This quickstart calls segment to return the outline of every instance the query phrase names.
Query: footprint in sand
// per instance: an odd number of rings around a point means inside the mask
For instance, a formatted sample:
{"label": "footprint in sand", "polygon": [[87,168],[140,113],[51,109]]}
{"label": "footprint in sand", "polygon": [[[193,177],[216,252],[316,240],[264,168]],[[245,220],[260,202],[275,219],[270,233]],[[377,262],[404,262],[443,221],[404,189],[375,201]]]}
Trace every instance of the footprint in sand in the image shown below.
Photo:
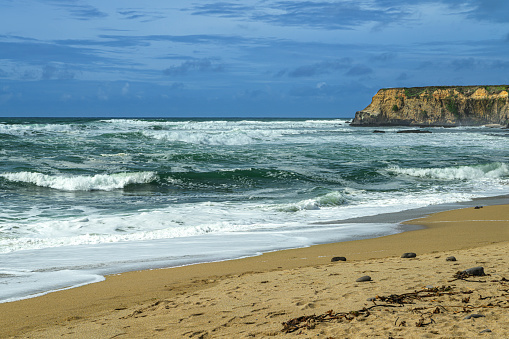
{"label": "footprint in sand", "polygon": [[315,303],[306,303],[308,304],[304,305],[305,306],[300,309],[304,310],[309,309],[314,309],[316,307]]}

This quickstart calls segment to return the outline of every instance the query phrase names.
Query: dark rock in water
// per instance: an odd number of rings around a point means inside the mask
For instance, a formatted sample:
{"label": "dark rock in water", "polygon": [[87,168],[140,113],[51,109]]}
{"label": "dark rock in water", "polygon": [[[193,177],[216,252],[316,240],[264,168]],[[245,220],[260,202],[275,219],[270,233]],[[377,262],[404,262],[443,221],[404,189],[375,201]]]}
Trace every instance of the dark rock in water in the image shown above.
{"label": "dark rock in water", "polygon": [[480,314],[471,314],[467,316],[463,319],[471,319],[476,318],[485,317],[484,315]]}
{"label": "dark rock in water", "polygon": [[405,253],[400,257],[403,258],[414,258],[416,257],[416,253],[412,252],[407,252],[409,253]]}
{"label": "dark rock in water", "polygon": [[423,130],[403,130],[401,131],[396,132],[398,133],[432,133],[431,131]]}
{"label": "dark rock in water", "polygon": [[457,260],[454,256],[450,256],[446,258],[446,261],[457,261]]}
{"label": "dark rock in water", "polygon": [[359,278],[356,281],[356,282],[360,282],[371,281],[371,277],[369,276],[363,276]]}
{"label": "dark rock in water", "polygon": [[346,257],[333,257],[331,260],[331,262],[342,261],[346,261]]}
{"label": "dark rock in water", "polygon": [[385,131],[379,130],[374,130],[373,133],[385,133]]}
{"label": "dark rock in water", "polygon": [[493,332],[489,329],[484,329],[486,330],[483,330],[479,332],[480,334],[485,333],[489,333]]}
{"label": "dark rock in water", "polygon": [[462,271],[465,273],[469,275],[476,276],[484,276],[486,275],[484,271],[483,267],[475,267]]}
{"label": "dark rock in water", "polygon": [[475,206],[474,209],[479,209],[483,208],[483,206]]}

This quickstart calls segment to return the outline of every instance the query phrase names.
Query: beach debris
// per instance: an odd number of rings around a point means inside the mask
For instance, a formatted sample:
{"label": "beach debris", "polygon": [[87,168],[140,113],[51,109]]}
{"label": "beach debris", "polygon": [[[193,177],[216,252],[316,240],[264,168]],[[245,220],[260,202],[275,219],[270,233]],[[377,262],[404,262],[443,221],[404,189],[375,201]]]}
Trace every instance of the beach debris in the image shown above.
{"label": "beach debris", "polygon": [[479,209],[483,208],[483,206],[475,206],[474,209]]}
{"label": "beach debris", "polygon": [[464,319],[465,320],[469,319],[473,319],[482,317],[486,317],[484,315],[480,314],[471,314],[467,315]]}
{"label": "beach debris", "polygon": [[329,311],[323,314],[316,316],[318,315],[303,316],[291,319],[288,321],[282,323],[283,327],[282,331],[286,333],[290,333],[302,328],[310,329],[315,327],[317,322],[324,322],[329,321],[335,319],[339,319],[342,317],[346,317],[346,315],[344,314],[335,313],[333,310],[329,310]]}
{"label": "beach debris", "polygon": [[414,258],[416,257],[416,253],[412,252],[406,252],[408,253],[404,253],[401,257],[402,258]]}
{"label": "beach debris", "polygon": [[406,321],[404,320],[401,321],[399,325],[397,325],[397,323],[400,318],[401,317],[397,317],[397,319],[395,321],[394,326],[401,326],[399,327],[403,326],[402,327],[406,326]]}
{"label": "beach debris", "polygon": [[414,303],[414,300],[420,300],[424,298],[436,297],[444,295],[463,294],[469,294],[473,291],[459,292],[453,292],[451,286],[442,286],[440,287],[425,288],[421,290],[407,293],[399,294],[392,294],[388,296],[377,296],[376,299],[384,302],[396,304],[409,304]]}
{"label": "beach debris", "polygon": [[[451,313],[468,313],[464,320],[486,317],[483,314],[471,313],[475,309],[481,308],[483,309],[496,307],[507,308],[506,304],[496,304],[492,303],[475,306],[455,303],[451,304],[443,304],[446,300],[450,301],[458,299],[449,299],[448,296],[459,295],[468,295],[473,293],[473,290],[455,290],[456,285],[448,286],[444,286],[438,287],[426,288],[412,292],[400,294],[392,294],[388,296],[377,296],[374,298],[368,298],[367,301],[371,301],[374,305],[356,311],[342,312],[337,313],[331,310],[321,315],[311,315],[294,318],[282,323],[283,327],[282,331],[286,333],[296,332],[295,331],[315,328],[319,323],[337,321],[367,320],[370,315],[375,312],[387,312],[389,308],[396,308],[404,311],[408,311],[419,316],[415,324],[416,327],[423,327],[438,323],[433,317],[439,317],[443,314]],[[394,326],[410,326],[408,321],[398,316],[394,322]],[[409,309],[407,305],[413,304],[418,304]],[[492,332],[489,329],[482,333]],[[439,299],[444,295],[447,299]],[[302,335],[302,331],[297,333]]]}
{"label": "beach debris", "polygon": [[431,316],[432,315],[428,315],[429,321],[430,322],[425,322],[425,319],[423,315],[421,315],[421,318],[415,323],[416,327],[423,327],[431,324],[435,322]]}
{"label": "beach debris", "polygon": [[454,256],[450,256],[446,258],[446,261],[457,261],[457,260]]}
{"label": "beach debris", "polygon": [[472,276],[486,276],[485,271],[484,273],[484,268],[480,266],[476,267],[475,267],[467,269],[463,271],[459,271],[455,273],[454,278],[457,279],[465,279]]}
{"label": "beach debris", "polygon": [[373,280],[370,278],[372,277],[365,275],[367,276],[363,276],[357,279],[356,278],[356,282],[364,282]]}
{"label": "beach debris", "polygon": [[480,266],[471,268],[468,269],[463,271],[459,271],[454,274],[454,280],[464,280],[469,277],[474,276],[486,276],[485,271],[484,273],[484,268]]}
{"label": "beach debris", "polygon": [[333,257],[331,260],[331,262],[342,261],[346,261],[346,257],[339,256],[337,257]]}
{"label": "beach debris", "polygon": [[[315,328],[318,323],[329,322],[335,320],[345,320],[350,321],[358,317],[362,316],[367,317],[371,314],[370,309],[377,307],[382,306],[382,305],[375,305],[368,308],[364,308],[360,310],[347,312],[339,312],[337,313],[332,310],[330,310],[320,315],[315,315],[303,316],[291,319],[287,321],[282,323],[283,327],[282,332],[287,333],[291,333],[296,331],[300,329],[311,329]],[[384,305],[383,306],[387,307],[388,306]]]}
{"label": "beach debris", "polygon": [[479,332],[481,334],[485,333],[489,333],[493,332],[489,329],[485,329]]}

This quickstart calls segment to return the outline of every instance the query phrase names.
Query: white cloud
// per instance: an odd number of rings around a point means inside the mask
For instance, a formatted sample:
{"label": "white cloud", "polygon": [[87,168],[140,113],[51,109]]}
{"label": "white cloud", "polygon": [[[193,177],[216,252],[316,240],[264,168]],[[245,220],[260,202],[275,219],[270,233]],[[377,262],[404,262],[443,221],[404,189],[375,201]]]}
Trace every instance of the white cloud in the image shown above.
{"label": "white cloud", "polygon": [[128,82],[126,82],[122,89],[122,95],[124,95],[124,96],[128,94],[129,93],[130,85]]}

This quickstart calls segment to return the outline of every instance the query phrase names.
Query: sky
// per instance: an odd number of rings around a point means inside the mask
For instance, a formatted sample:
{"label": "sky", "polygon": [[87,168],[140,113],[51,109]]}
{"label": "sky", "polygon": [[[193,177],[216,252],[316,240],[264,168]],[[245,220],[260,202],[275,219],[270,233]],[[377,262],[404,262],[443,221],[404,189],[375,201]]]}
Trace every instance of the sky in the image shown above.
{"label": "sky", "polygon": [[195,1],[157,0],[0,0],[0,117],[34,116],[73,117],[238,117],[349,118],[369,104],[379,88],[397,87],[509,84],[509,0],[344,0],[336,1],[316,0],[298,1],[257,0]]}

